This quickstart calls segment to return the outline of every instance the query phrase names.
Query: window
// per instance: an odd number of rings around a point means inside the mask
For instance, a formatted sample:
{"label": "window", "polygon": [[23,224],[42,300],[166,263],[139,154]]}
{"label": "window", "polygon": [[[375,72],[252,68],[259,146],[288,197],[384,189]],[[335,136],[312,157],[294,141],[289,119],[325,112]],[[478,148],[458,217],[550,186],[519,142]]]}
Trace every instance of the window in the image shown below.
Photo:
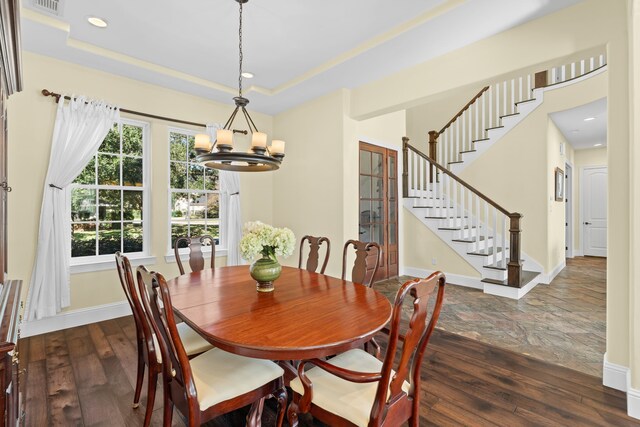
{"label": "window", "polygon": [[148,251],[147,226],[145,222],[148,217],[146,211],[148,204],[148,182],[146,160],[147,154],[148,124],[135,121],[123,120],[109,131],[97,153],[71,185],[71,229],[72,234],[71,255],[73,259],[84,261],[94,257],[110,258],[117,251],[128,253],[144,253]]}
{"label": "window", "polygon": [[182,236],[199,236],[208,234],[214,237],[216,245],[220,245],[219,188],[218,170],[205,168],[194,161],[196,154],[194,149],[195,137],[195,132],[182,129],[171,129],[169,133],[169,165],[170,183],[169,187],[170,231],[170,246],[172,250],[176,239]]}

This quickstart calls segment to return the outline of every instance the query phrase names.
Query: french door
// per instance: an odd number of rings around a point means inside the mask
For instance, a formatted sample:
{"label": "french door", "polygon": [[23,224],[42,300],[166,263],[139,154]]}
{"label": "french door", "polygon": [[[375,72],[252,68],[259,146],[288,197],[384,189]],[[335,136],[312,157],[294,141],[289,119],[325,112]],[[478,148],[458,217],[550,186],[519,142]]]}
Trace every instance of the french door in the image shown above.
{"label": "french door", "polygon": [[377,242],[380,246],[382,252],[379,269],[373,281],[383,280],[398,275],[398,206],[397,191],[398,187],[397,160],[397,151],[365,143],[360,141],[359,170],[359,240],[366,242]]}

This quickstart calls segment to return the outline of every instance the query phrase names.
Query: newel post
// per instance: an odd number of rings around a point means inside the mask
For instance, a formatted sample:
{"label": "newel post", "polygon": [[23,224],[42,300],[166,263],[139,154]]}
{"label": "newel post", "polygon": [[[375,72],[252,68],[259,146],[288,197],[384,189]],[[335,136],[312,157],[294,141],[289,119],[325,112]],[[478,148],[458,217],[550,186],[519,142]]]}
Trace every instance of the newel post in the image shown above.
{"label": "newel post", "polygon": [[[432,162],[437,162],[437,139],[439,135],[438,131],[429,131],[429,157],[434,161]],[[435,179],[436,170],[431,163],[430,166],[430,183],[434,183]]]}
{"label": "newel post", "polygon": [[403,198],[409,197],[409,184],[408,167],[409,163],[408,154],[408,149],[409,137],[402,137],[403,147],[403,168],[402,172]]}
{"label": "newel post", "polygon": [[510,226],[509,230],[510,234],[510,244],[509,255],[510,259],[507,268],[508,274],[507,281],[508,286],[520,288],[522,285],[522,273],[521,250],[521,233],[520,222],[522,215],[518,213],[509,213],[510,222]]}

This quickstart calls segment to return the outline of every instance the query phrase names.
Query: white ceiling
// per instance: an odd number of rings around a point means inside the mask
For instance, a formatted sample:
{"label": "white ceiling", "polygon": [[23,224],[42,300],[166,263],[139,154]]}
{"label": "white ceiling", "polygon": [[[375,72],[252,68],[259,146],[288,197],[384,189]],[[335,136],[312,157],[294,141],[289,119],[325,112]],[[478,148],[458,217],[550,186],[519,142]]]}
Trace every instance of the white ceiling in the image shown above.
{"label": "white ceiling", "polygon": [[[576,149],[583,149],[594,148],[595,144],[607,145],[607,98],[605,97],[596,101],[566,110],[550,114],[551,118],[562,133],[567,141]],[[594,120],[584,121],[584,119],[594,117]]]}
{"label": "white ceiling", "polygon": [[[278,113],[310,99],[343,87],[352,88],[438,56],[528,21],[577,3],[581,0],[340,0],[253,0],[244,6],[244,69],[257,75],[253,80],[245,80],[245,95],[250,98],[252,109],[272,114]],[[64,0],[61,16],[54,17],[31,7],[33,0],[23,0],[22,26],[23,46],[27,50],[139,80],[228,103],[237,91],[238,55],[238,4],[233,0]],[[108,20],[109,28],[101,29],[92,26],[85,20],[91,14]]]}

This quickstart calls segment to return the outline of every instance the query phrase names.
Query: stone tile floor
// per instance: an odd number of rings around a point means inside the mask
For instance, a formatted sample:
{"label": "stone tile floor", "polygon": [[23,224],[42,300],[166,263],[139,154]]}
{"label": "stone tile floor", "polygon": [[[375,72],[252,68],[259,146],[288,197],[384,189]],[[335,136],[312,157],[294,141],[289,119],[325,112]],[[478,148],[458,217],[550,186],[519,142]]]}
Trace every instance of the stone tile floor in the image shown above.
{"label": "stone tile floor", "polygon": [[[485,294],[479,290],[452,285],[446,288],[445,300],[438,327],[444,330],[503,348],[511,350],[602,378],[602,362],[605,349],[606,317],[606,258],[578,257],[567,260],[567,267],[549,285],[539,284],[519,301]],[[373,286],[392,300],[399,285],[411,277],[405,276],[377,283]]]}

